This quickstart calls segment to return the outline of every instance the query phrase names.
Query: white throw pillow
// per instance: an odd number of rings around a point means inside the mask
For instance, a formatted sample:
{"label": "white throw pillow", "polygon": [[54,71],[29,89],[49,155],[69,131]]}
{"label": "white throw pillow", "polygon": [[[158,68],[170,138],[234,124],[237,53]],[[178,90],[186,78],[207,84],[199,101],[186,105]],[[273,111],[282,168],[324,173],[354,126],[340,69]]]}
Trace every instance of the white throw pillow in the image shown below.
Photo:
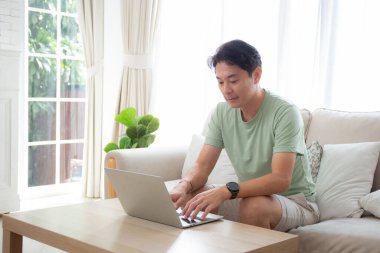
{"label": "white throw pillow", "polygon": [[378,190],[369,194],[368,194],[360,199],[360,205],[365,211],[369,212],[379,218],[380,218],[380,190]]}
{"label": "white throw pillow", "polygon": [[317,202],[320,212],[320,219],[325,220],[335,218],[354,217],[356,218],[362,216],[363,210],[359,204],[359,200],[370,192],[372,186],[374,174],[378,159],[380,150],[380,142],[369,142],[367,143],[339,144],[328,144],[323,147],[323,153],[318,178],[316,185],[316,196]]}
{"label": "white throw pillow", "polygon": [[[237,182],[238,180],[232,165],[228,156],[224,149],[223,149],[215,166],[213,170],[208,179],[207,184],[224,184],[228,182],[233,181]],[[182,177],[190,170],[195,163],[198,156],[204,143],[204,137],[199,135],[193,135],[184,163],[182,171]]]}
{"label": "white throw pillow", "polygon": [[191,169],[195,162],[199,154],[204,143],[204,137],[203,137],[199,135],[193,135],[192,138],[190,145],[189,145],[187,153],[185,159],[182,171],[182,177]]}

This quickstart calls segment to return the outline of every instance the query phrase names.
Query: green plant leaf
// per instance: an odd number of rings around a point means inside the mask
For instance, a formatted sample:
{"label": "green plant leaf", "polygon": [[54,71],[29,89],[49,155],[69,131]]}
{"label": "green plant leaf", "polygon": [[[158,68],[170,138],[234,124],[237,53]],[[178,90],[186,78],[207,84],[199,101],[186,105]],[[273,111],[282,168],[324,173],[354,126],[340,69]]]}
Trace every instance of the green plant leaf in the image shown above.
{"label": "green plant leaf", "polygon": [[138,140],[138,148],[142,148],[149,147],[149,145],[153,143],[155,139],[155,135],[153,135],[149,134],[144,136]]}
{"label": "green plant leaf", "polygon": [[138,124],[142,124],[143,125],[148,126],[151,121],[154,117],[153,116],[148,114],[149,115],[146,115],[142,116],[138,122]]}
{"label": "green plant leaf", "polygon": [[140,138],[145,135],[147,134],[147,127],[143,125],[138,125],[136,126],[128,127],[126,131],[127,136],[131,138],[133,140]]}
{"label": "green plant leaf", "polygon": [[129,136],[125,136],[121,138],[119,142],[119,145],[120,149],[128,149],[130,148],[132,143],[131,138],[127,137]]}
{"label": "green plant leaf", "polygon": [[149,115],[142,116],[138,123],[139,124],[141,124],[147,127],[147,133],[151,133],[155,131],[159,128],[159,122],[158,118],[152,117],[154,116],[147,114]]}
{"label": "green plant leaf", "polygon": [[128,127],[136,126],[138,122],[138,118],[136,116],[136,109],[131,107],[129,107],[122,111],[115,117],[115,121],[116,121]]}
{"label": "green plant leaf", "polygon": [[159,119],[149,114],[141,116],[137,116],[137,111],[134,107],[130,107],[123,110],[115,117],[115,121],[122,124],[126,126],[126,135],[120,138],[119,142],[119,146],[113,143],[110,147],[105,147],[109,150],[115,149],[140,148],[148,147],[150,145],[155,141],[155,135],[150,134],[157,130],[160,124]]}
{"label": "green plant leaf", "polygon": [[159,119],[157,118],[153,118],[150,122],[148,126],[147,125],[148,130],[148,133],[152,133],[158,129],[159,127]]}
{"label": "green plant leaf", "polygon": [[119,149],[118,145],[112,142],[110,143],[108,143],[104,149],[104,150],[107,154],[109,151]]}

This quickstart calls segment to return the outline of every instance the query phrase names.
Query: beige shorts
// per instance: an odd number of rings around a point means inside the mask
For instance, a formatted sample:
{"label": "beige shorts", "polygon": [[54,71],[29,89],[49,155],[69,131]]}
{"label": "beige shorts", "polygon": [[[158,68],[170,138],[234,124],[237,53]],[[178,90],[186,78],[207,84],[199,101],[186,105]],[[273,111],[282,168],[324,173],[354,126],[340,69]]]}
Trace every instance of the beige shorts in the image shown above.
{"label": "beige shorts", "polygon": [[299,226],[303,226],[317,223],[319,220],[319,210],[317,204],[313,202],[308,201],[302,193],[293,195],[286,197],[279,195],[272,195],[277,199],[281,205],[282,211],[282,215],[280,221],[274,229],[275,230],[286,232],[293,228],[295,228]]}

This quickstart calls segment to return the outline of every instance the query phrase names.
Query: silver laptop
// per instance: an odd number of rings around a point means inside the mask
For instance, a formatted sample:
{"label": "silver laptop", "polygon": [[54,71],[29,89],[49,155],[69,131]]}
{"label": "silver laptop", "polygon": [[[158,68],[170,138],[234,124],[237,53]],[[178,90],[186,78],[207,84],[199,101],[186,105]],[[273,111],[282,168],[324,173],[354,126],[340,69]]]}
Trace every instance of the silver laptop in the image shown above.
{"label": "silver laptop", "polygon": [[161,177],[120,170],[106,168],[105,170],[116,191],[121,204],[127,214],[131,216],[172,226],[180,228],[186,228],[219,220],[223,218],[223,216],[211,214],[208,214],[205,219],[200,220],[201,212],[195,220],[186,219],[180,214],[180,210],[176,210],[171,199],[163,180]]}

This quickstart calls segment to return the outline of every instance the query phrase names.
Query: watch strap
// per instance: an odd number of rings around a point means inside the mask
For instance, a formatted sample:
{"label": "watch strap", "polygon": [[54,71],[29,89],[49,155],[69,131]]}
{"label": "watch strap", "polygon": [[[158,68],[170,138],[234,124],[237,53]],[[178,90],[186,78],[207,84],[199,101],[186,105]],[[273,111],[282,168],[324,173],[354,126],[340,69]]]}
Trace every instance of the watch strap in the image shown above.
{"label": "watch strap", "polygon": [[237,196],[240,190],[240,187],[238,183],[234,182],[228,182],[226,185],[227,189],[230,191],[231,195],[230,199],[235,199]]}

